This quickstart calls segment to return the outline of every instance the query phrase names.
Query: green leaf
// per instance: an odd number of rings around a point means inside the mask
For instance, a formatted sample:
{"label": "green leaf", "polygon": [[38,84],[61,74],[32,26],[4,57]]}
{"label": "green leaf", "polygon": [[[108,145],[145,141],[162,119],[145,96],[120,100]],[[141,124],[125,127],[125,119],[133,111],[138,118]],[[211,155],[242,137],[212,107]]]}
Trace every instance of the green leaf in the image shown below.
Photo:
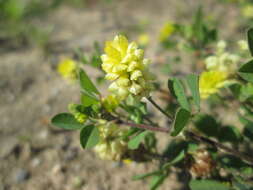
{"label": "green leaf", "polygon": [[237,83],[230,85],[229,88],[231,92],[232,92],[235,97],[235,98],[240,99],[238,98],[242,95],[240,95],[241,91],[242,85],[241,85]]}
{"label": "green leaf", "polygon": [[193,154],[195,151],[196,153],[196,151],[199,147],[199,145],[195,143],[191,142],[188,142],[187,152],[191,154]]}
{"label": "green leaf", "polygon": [[240,181],[240,182],[233,180],[233,188],[234,186],[236,190],[252,190],[253,188],[253,186],[251,185],[246,184],[244,181]]}
{"label": "green leaf", "polygon": [[248,41],[249,49],[252,56],[253,56],[253,28],[250,28],[247,33]]}
{"label": "green leaf", "polygon": [[249,101],[252,100],[253,96],[253,85],[252,83],[249,83],[242,85],[240,89],[240,93],[239,100],[243,102],[249,100]]}
{"label": "green leaf", "polygon": [[173,131],[171,132],[171,136],[176,136],[181,132],[188,122],[191,116],[190,112],[184,109],[185,108],[180,108],[177,112],[175,118],[175,120],[173,126]]}
{"label": "green leaf", "polygon": [[142,141],[145,137],[146,135],[150,133],[150,131],[145,131],[141,133],[132,138],[128,143],[128,148],[131,149],[137,149]]}
{"label": "green leaf", "polygon": [[203,41],[204,40],[203,21],[203,16],[202,7],[199,7],[195,15],[193,16],[195,16],[193,26],[192,25],[193,29],[193,33],[199,41]]}
{"label": "green leaf", "polygon": [[191,91],[193,99],[195,105],[196,105],[199,111],[200,107],[200,101],[199,86],[199,79],[198,75],[192,74],[191,74],[186,77],[187,81],[187,83]]}
{"label": "green leaf", "polygon": [[56,126],[63,129],[72,130],[77,130],[82,128],[83,126],[84,125],[76,121],[75,117],[71,114],[67,113],[61,113],[57,115],[52,118],[51,123]]}
{"label": "green leaf", "polygon": [[215,118],[209,115],[205,114],[198,114],[194,119],[195,127],[200,131],[206,135],[211,137],[215,137],[218,136],[219,132],[220,125],[219,124],[215,119]]}
{"label": "green leaf", "polygon": [[244,126],[243,133],[249,140],[253,141],[253,123],[251,122],[249,122]]}
{"label": "green leaf", "polygon": [[99,141],[99,131],[97,127],[93,125],[89,125],[84,127],[83,127],[80,133],[80,141],[81,145],[84,149],[87,148],[91,148],[95,146]]}
{"label": "green leaf", "polygon": [[235,157],[237,156],[229,155],[222,155],[218,157],[217,160],[221,165],[222,163],[222,167],[226,168],[227,169],[236,169],[238,173],[239,172],[241,168],[247,167],[247,164],[242,161],[242,159]]}
{"label": "green leaf", "polygon": [[191,180],[189,185],[190,185],[191,190],[230,190],[230,187],[224,184],[217,181],[211,180]]}
{"label": "green leaf", "polygon": [[82,93],[81,96],[81,101],[83,106],[88,107],[92,105],[97,104],[99,102],[95,97],[85,93]]}
{"label": "green leaf", "polygon": [[154,190],[158,188],[163,182],[164,180],[167,176],[163,174],[159,174],[161,175],[157,175],[153,176],[153,177],[149,185],[150,190]]}
{"label": "green leaf", "polygon": [[253,82],[253,60],[250,61],[241,66],[238,72],[238,73],[241,77],[247,81],[252,82]]}
{"label": "green leaf", "polygon": [[163,156],[168,158],[169,160],[173,160],[177,158],[181,153],[183,151],[187,148],[189,142],[183,141],[184,140],[173,138],[167,146],[164,152],[163,151]]}
{"label": "green leaf", "polygon": [[173,86],[173,79],[169,79],[168,82],[168,87],[170,92],[172,96],[176,98],[176,96]]}
{"label": "green leaf", "polygon": [[233,143],[239,142],[242,138],[242,137],[239,130],[236,127],[232,126],[224,126],[226,127],[222,127],[219,132],[219,140],[222,142],[235,142]]}
{"label": "green leaf", "polygon": [[167,163],[163,165],[163,169],[166,169],[175,164],[183,160],[185,155],[184,150],[180,152],[174,159],[169,162],[167,162]]}
{"label": "green leaf", "polygon": [[170,81],[170,79],[168,85],[170,89],[171,85],[171,82],[172,82],[173,91],[171,88],[170,90],[172,94],[174,94],[177,100],[181,106],[182,107],[187,110],[190,111],[190,107],[187,99],[183,85],[179,79],[175,78],[171,80],[173,81]]}
{"label": "green leaf", "polygon": [[99,92],[88,76],[85,72],[86,71],[80,70],[79,77],[80,75],[80,84],[82,89],[87,92],[91,94],[93,93],[98,94],[99,94]]}

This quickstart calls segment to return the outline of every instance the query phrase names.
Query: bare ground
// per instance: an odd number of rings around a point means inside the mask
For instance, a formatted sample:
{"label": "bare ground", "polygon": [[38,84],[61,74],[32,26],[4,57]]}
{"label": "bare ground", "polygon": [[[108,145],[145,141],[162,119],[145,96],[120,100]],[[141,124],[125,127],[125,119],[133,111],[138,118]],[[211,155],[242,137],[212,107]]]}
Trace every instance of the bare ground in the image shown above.
{"label": "bare ground", "polygon": [[[50,25],[53,29],[50,41],[49,55],[45,55],[43,50],[35,47],[25,48],[1,54],[0,67],[0,147],[0,190],[24,190],[68,190],[73,189],[106,190],[148,189],[148,181],[130,181],[131,176],[153,170],[156,164],[124,164],[99,160],[92,151],[85,151],[81,149],[77,132],[66,132],[55,129],[50,123],[50,118],[56,113],[65,111],[69,102],[77,102],[79,98],[79,90],[77,85],[71,85],[62,80],[55,71],[55,66],[59,57],[71,55],[73,48],[82,47],[86,52],[90,52],[94,40],[102,41],[106,39],[111,39],[118,31],[127,31],[135,35],[133,28],[139,23],[148,20],[147,32],[152,36],[157,36],[158,30],[166,20],[189,22],[199,2],[202,2],[205,11],[218,19],[222,30],[221,36],[225,37],[234,35],[238,37],[238,24],[226,20],[236,18],[238,14],[233,7],[226,7],[226,14],[224,14],[225,7],[210,0],[204,2],[191,0],[178,1],[174,0],[170,1],[162,0],[141,0],[137,1],[129,0],[123,0],[111,5],[96,4],[89,6],[85,9],[78,9],[65,6],[50,14],[46,20],[37,21],[42,26]],[[178,181],[177,177],[172,174],[163,185],[161,189],[175,190],[180,189],[186,189],[183,183]],[[154,60],[157,58],[157,39],[153,37],[147,51],[147,56]],[[162,136],[163,142],[167,141],[166,136]],[[160,67],[154,64],[154,68]],[[90,67],[88,71],[93,71]]]}

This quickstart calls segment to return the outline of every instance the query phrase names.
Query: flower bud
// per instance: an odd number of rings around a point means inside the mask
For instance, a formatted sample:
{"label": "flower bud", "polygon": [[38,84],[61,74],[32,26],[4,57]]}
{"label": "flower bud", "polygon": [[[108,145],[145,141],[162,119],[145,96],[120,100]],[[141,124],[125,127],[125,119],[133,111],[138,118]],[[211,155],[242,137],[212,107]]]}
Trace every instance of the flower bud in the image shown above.
{"label": "flower bud", "polygon": [[134,71],[133,71],[131,75],[130,80],[137,80],[138,78],[142,76],[142,72],[140,70],[136,70]]}

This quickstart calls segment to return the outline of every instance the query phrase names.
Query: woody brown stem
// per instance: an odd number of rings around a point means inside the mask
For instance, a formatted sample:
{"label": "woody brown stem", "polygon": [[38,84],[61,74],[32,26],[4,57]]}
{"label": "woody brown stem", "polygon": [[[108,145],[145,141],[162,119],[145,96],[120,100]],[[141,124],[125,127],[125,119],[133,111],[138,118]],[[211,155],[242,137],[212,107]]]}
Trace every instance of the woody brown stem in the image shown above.
{"label": "woody brown stem", "polygon": [[201,136],[187,130],[185,134],[192,139],[193,139],[200,142],[211,145],[211,146],[216,147],[221,150],[225,151],[225,152],[235,156],[242,159],[246,161],[252,166],[253,166],[253,157],[250,156],[244,153],[242,153],[236,150],[226,146],[220,143],[210,139],[203,136]]}
{"label": "woody brown stem", "polygon": [[[248,155],[244,153],[242,153],[236,150],[226,146],[220,143],[203,136],[197,134],[189,131],[186,131],[185,134],[192,139],[206,144],[210,145],[219,149],[222,150],[227,153],[235,156],[243,160],[244,160],[252,166],[253,166],[253,158]],[[115,121],[119,124],[120,124],[136,128],[148,130],[156,132],[169,133],[170,131],[170,129],[169,128],[159,127],[155,127],[150,125],[144,124],[140,124],[132,123],[120,120],[121,119],[119,119]]]}
{"label": "woody brown stem", "polygon": [[148,130],[152,131],[157,132],[169,133],[169,128],[165,128],[150,126],[152,125],[143,124],[139,124],[127,122],[128,121],[117,120],[117,123],[120,124],[136,128]]}

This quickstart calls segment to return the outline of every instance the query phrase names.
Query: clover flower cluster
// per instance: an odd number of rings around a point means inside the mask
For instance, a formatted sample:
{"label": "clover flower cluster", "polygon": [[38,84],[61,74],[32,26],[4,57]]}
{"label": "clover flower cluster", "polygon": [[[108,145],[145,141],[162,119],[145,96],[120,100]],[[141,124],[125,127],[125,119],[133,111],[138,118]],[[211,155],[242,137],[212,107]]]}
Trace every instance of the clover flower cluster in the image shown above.
{"label": "clover flower cluster", "polygon": [[134,42],[129,43],[126,37],[122,35],[117,35],[113,41],[107,41],[105,45],[105,50],[104,48],[105,54],[101,55],[102,63],[102,68],[106,73],[105,79],[113,81],[109,87],[110,91],[117,95],[120,100],[124,100],[130,94],[140,97],[144,97],[148,96],[152,88],[152,83],[153,75],[149,72],[148,67],[150,60],[144,58],[144,51],[138,48],[137,44]]}
{"label": "clover flower cluster", "polygon": [[218,92],[220,88],[224,87],[228,82],[227,79],[227,75],[225,72],[217,71],[209,71],[201,73],[199,81],[199,89],[201,98],[204,99],[208,98],[211,94],[214,94]]}
{"label": "clover flower cluster", "polygon": [[233,80],[230,79],[231,77],[235,72],[237,68],[238,63],[241,57],[239,55],[230,53],[225,51],[227,44],[223,41],[219,41],[217,45],[217,49],[215,53],[215,55],[212,55],[206,58],[205,63],[207,71],[201,73],[200,78],[199,85],[201,98],[205,99],[209,97],[212,94],[214,94],[218,92],[220,88],[224,87],[226,85],[233,83]]}
{"label": "clover flower cluster", "polygon": [[149,43],[150,41],[150,37],[147,33],[143,33],[138,36],[138,41],[137,39],[138,44],[142,47],[146,47]]}
{"label": "clover flower cluster", "polygon": [[60,75],[65,79],[68,81],[73,82],[78,78],[77,75],[78,66],[76,62],[73,60],[68,58],[66,59],[61,60],[59,64],[58,65],[57,70]]}
{"label": "clover flower cluster", "polygon": [[166,22],[161,29],[159,33],[159,41],[162,42],[166,41],[174,32],[175,31],[175,27],[173,23],[167,22]]}
{"label": "clover flower cluster", "polygon": [[243,16],[248,19],[252,19],[253,17],[253,6],[250,4],[248,4],[246,5],[241,8],[241,12],[242,16]]}
{"label": "clover flower cluster", "polygon": [[224,41],[219,41],[217,45],[217,50],[215,53],[215,55],[210,56],[206,58],[205,63],[207,70],[214,70],[229,73],[227,74],[232,74],[236,71],[238,63],[240,59],[240,57],[239,55],[230,53],[225,51],[227,46],[226,42]]}
{"label": "clover flower cluster", "polygon": [[127,144],[126,140],[122,139],[127,132],[127,130],[120,128],[115,124],[111,122],[108,122],[104,120],[101,120],[99,125],[97,126],[99,130],[100,135],[100,139],[99,143],[95,146],[94,150],[102,160],[109,160],[118,161],[122,159],[125,154],[127,150]]}

